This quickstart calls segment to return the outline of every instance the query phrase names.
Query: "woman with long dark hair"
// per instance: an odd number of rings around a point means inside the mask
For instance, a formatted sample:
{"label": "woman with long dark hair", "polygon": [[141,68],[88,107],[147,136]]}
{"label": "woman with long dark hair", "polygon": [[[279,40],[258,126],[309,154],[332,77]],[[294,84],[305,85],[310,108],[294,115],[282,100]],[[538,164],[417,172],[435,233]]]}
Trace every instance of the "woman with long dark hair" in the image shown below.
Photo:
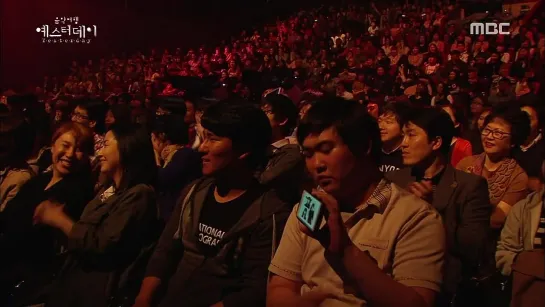
{"label": "woman with long dark hair", "polygon": [[109,182],[85,208],[79,220],[72,219],[64,213],[60,204],[50,201],[43,201],[34,213],[35,223],[49,225],[62,231],[67,236],[67,250],[70,255],[58,277],[58,281],[46,306],[91,306],[96,307],[107,306],[115,301],[131,296],[131,292],[138,288],[140,263],[146,258],[146,252],[157,237],[158,218],[154,187],[157,171],[152,144],[148,134],[145,130],[132,127],[113,126],[105,137],[105,144],[98,157],[101,164],[100,171],[107,176]]}

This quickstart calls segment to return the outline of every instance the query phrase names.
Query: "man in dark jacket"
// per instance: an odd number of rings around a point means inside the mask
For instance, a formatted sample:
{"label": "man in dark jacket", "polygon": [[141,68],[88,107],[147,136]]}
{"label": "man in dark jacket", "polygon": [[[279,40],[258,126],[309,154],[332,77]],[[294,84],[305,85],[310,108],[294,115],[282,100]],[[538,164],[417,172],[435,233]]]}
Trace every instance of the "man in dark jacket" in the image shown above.
{"label": "man in dark jacket", "polygon": [[405,137],[402,143],[403,161],[407,168],[385,174],[388,179],[430,203],[442,216],[446,229],[447,249],[446,264],[442,294],[438,299],[437,306],[448,306],[453,295],[457,293],[460,283],[476,275],[476,271],[480,263],[488,233],[491,211],[487,183],[484,178],[454,169],[448,161],[448,155],[451,142],[454,132],[454,127],[447,113],[438,109],[424,109],[411,115],[410,119],[403,129]]}
{"label": "man in dark jacket", "polygon": [[269,94],[264,99],[262,105],[262,109],[268,117],[272,130],[272,143],[269,147],[268,152],[268,160],[265,169],[259,175],[259,181],[263,184],[273,187],[278,192],[280,197],[285,201],[293,205],[299,201],[304,175],[304,166],[299,146],[295,138],[292,134],[297,122],[298,114],[298,110],[291,100],[286,96],[278,94]]}
{"label": "man in dark jacket", "polygon": [[[267,277],[267,268],[277,240],[279,240],[291,207],[280,200],[273,191],[258,183],[254,176],[256,168],[265,158],[271,137],[271,128],[266,116],[259,108],[238,102],[223,102],[208,108],[202,118],[203,142],[199,149],[202,154],[202,172],[205,177],[189,185],[183,192],[175,210],[161,237],[148,265],[147,273],[134,306],[149,306],[156,301],[161,306],[254,306],[263,306],[265,302]],[[163,285],[165,291],[163,296],[157,295]]]}

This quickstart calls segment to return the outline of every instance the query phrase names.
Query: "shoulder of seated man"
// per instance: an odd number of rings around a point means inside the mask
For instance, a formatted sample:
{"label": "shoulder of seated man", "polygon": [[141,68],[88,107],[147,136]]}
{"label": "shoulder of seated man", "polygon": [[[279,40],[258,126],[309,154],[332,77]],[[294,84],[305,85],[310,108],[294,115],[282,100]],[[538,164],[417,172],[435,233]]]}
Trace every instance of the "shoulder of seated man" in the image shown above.
{"label": "shoulder of seated man", "polygon": [[291,204],[287,202],[281,197],[281,193],[274,188],[264,187],[264,192],[259,196],[260,200],[262,213],[262,217],[268,217],[280,212],[290,212],[293,208],[294,204]]}
{"label": "shoulder of seated man", "polygon": [[402,211],[404,214],[402,215],[410,215],[410,216],[424,212],[428,212],[433,215],[436,215],[440,218],[437,212],[432,205],[394,183],[392,186],[392,193],[396,192],[396,197],[395,202],[390,210]]}

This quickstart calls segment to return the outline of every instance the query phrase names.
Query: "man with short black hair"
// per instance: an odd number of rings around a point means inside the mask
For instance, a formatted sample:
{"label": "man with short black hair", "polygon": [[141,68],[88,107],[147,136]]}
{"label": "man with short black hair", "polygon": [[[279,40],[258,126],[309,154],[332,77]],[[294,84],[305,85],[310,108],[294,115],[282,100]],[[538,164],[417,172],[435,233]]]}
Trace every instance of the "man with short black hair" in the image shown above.
{"label": "man with short black hair", "polygon": [[186,117],[187,109],[184,98],[179,97],[166,97],[160,98],[157,102],[158,106],[156,112],[156,116],[175,114]]}
{"label": "man with short black hair", "polygon": [[268,287],[267,306],[387,306],[432,307],[441,283],[445,241],[441,218],[427,203],[386,180],[378,169],[381,144],[378,125],[361,104],[341,99],[318,101],[308,112],[298,127],[297,136],[302,149],[307,169],[318,187],[310,192],[321,201],[325,218],[317,223],[321,227],[313,233],[296,218],[299,206],[295,207],[288,220],[279,246],[269,268],[273,274]]}
{"label": "man with short black hair", "polygon": [[[204,131],[204,139],[199,149],[202,155],[202,172],[204,176],[188,186],[183,192],[171,218],[166,226],[148,265],[147,273],[134,306],[150,306],[156,299],[160,306],[168,307],[181,305],[188,306],[263,306],[265,302],[265,292],[267,280],[267,268],[276,240],[280,236],[291,206],[279,200],[275,193],[257,182],[254,176],[257,166],[264,162],[271,137],[271,127],[265,114],[258,107],[236,101],[229,101],[215,104],[206,109],[201,120]],[[167,286],[164,297],[156,297],[160,286]]]}
{"label": "man with short black hair", "polygon": [[[448,306],[453,296],[457,293],[461,282],[468,282],[470,278],[476,275],[482,257],[490,222],[491,209],[488,193],[488,185],[484,178],[457,170],[451,166],[448,159],[451,142],[455,131],[454,126],[447,113],[439,109],[421,109],[413,114],[403,128],[404,138],[402,143],[403,161],[407,168],[386,174],[386,177],[421,198],[429,202],[441,215],[446,226],[447,252],[444,286],[438,299],[437,306]],[[470,306],[464,303],[459,306]],[[459,293],[458,298],[464,297]]]}

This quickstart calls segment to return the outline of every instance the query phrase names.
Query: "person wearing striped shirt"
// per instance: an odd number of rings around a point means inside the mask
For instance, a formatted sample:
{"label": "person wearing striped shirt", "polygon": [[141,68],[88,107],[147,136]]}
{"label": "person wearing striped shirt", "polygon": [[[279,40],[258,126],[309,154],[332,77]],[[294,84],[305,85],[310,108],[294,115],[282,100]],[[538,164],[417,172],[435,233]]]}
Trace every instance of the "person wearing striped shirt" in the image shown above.
{"label": "person wearing striped shirt", "polygon": [[[536,191],[514,205],[509,214],[502,230],[500,239],[498,242],[496,254],[496,267],[506,276],[510,276],[512,271],[512,267],[520,253],[528,251],[542,250],[545,249],[545,190],[542,185],[540,190]],[[545,163],[542,163],[542,169],[545,169]]]}

